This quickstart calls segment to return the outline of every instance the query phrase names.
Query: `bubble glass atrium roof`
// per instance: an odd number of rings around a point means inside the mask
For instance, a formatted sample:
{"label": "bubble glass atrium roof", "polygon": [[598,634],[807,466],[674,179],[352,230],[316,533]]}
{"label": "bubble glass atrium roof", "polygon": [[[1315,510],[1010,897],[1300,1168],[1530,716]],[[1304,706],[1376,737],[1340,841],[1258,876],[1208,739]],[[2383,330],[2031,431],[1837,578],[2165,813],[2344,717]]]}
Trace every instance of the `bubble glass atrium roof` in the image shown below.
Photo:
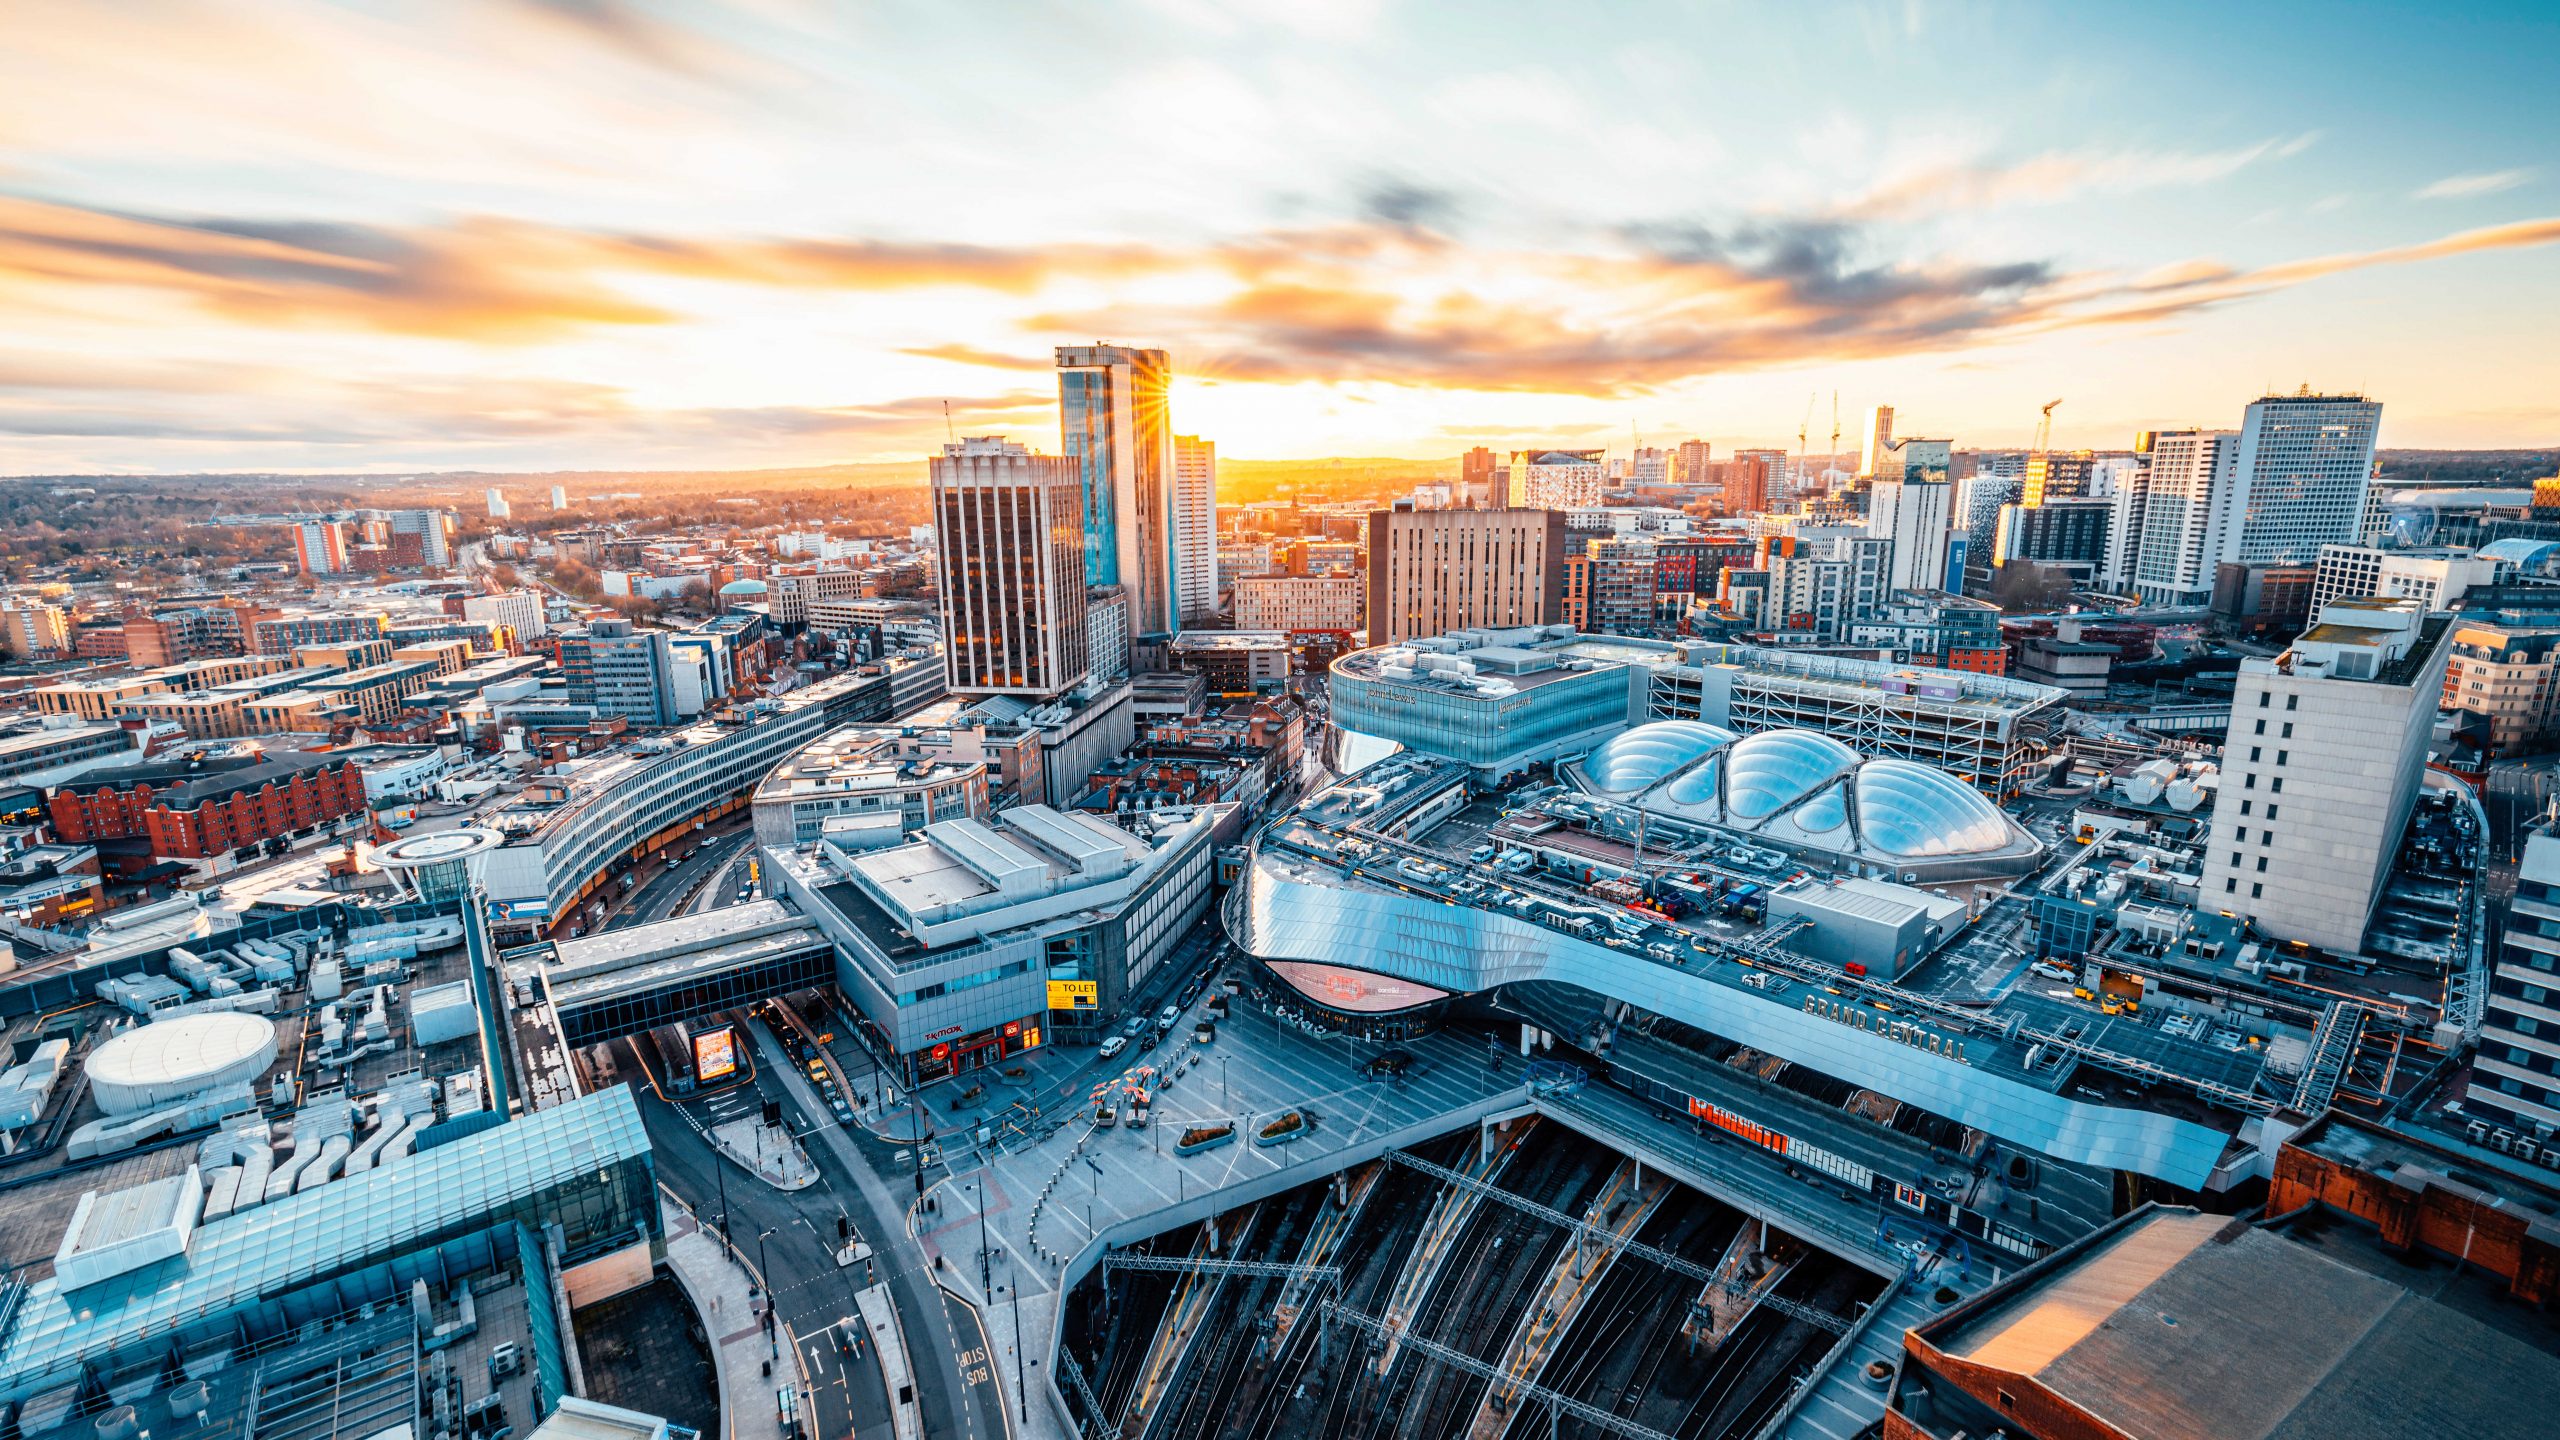
{"label": "bubble glass atrium roof", "polygon": [[1944,770],[1911,760],[1865,757],[1833,737],[1815,731],[1780,729],[1740,737],[1698,721],[1672,720],[1639,725],[1607,740],[1575,767],[1575,780],[1585,791],[1668,818],[1735,831],[1806,850],[1881,863],[2032,857],[2040,844],[1973,788]]}

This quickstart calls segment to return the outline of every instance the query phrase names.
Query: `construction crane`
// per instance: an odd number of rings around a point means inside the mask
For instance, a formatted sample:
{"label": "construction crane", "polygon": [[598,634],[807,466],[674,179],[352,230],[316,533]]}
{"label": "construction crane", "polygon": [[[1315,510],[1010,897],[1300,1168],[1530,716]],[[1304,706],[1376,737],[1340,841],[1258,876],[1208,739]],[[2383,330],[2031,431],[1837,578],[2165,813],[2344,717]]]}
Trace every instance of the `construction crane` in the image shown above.
{"label": "construction crane", "polygon": [[1834,390],[1832,398],[1832,421],[1829,453],[1826,460],[1826,467],[1836,466],[1841,432],[1839,416],[1838,392]]}
{"label": "construction crane", "polygon": [[2030,453],[2045,453],[2049,451],[2053,412],[2064,401],[2060,398],[2046,402],[2041,408],[2041,417],[2035,433],[2035,441]]}
{"label": "construction crane", "polygon": [[1808,398],[1808,403],[1799,427],[1796,457],[1795,482],[1799,490],[1804,487],[1806,477],[1805,470],[1806,449],[1808,441],[1810,421],[1820,392],[1810,392]]}

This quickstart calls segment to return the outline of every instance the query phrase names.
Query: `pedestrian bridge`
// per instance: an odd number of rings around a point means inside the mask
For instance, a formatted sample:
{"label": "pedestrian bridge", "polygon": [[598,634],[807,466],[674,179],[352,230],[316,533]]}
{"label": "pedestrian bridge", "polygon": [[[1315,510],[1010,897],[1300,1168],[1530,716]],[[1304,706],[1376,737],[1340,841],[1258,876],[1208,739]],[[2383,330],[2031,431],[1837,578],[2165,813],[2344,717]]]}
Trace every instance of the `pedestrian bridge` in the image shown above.
{"label": "pedestrian bridge", "polygon": [[609,931],[581,939],[529,947],[509,953],[505,969],[521,1000],[547,1006],[554,1016],[561,1041],[574,1049],[664,1025],[705,1017],[835,980],[834,945],[813,925],[777,901],[761,900],[739,906]]}

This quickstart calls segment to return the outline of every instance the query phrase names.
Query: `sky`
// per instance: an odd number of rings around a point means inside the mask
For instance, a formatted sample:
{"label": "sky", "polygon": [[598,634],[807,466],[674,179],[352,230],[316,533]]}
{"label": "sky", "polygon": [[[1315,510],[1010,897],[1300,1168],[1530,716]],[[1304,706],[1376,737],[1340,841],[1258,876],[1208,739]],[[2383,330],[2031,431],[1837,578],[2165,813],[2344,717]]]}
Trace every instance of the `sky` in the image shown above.
{"label": "sky", "polygon": [[416,2],[11,0],[0,26],[0,473],[751,468],[921,458],[952,428],[1057,447],[1052,346],[1107,341],[1172,352],[1175,424],[1238,457],[1449,456],[1477,443],[1770,445],[1853,446],[1867,406],[1893,403],[1899,432],[1989,447],[2027,444],[2049,399],[2057,445],[2119,448],[2140,428],[2236,424],[2249,398],[2306,384],[2381,398],[2386,447],[2560,445],[2560,7],[2544,5],[1739,3],[1104,0],[420,0]]}

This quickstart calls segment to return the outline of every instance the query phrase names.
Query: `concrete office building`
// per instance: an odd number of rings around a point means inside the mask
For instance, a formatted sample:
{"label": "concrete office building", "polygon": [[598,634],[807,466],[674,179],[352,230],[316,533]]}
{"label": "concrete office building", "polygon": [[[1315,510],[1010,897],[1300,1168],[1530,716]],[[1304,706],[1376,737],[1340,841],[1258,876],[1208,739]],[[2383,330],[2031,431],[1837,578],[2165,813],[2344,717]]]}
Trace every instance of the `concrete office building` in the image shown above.
{"label": "concrete office building", "polygon": [[1132,817],[1133,827],[1033,803],[980,818],[939,821],[895,847],[863,851],[826,836],[808,847],[766,850],[766,875],[837,946],[838,985],[861,1021],[865,1038],[906,1084],[922,1084],[1041,1047],[1062,1030],[1095,1039],[1200,917],[1209,900],[1212,874],[1211,834],[1226,807],[1185,807]]}
{"label": "concrete office building", "polygon": [[1238,629],[1288,632],[1324,630],[1351,631],[1360,628],[1363,583],[1359,577],[1347,574],[1312,576],[1269,576],[1241,578],[1234,587],[1235,624]]}
{"label": "concrete office building", "polygon": [[831,732],[779,765],[759,783],[749,807],[758,844],[784,846],[812,842],[831,830],[856,850],[891,844],[940,820],[985,816],[990,810],[989,758],[964,759],[953,752],[944,733],[929,741],[913,727],[846,726]]}
{"label": "concrete office building", "polygon": [[558,649],[571,703],[595,706],[600,714],[619,716],[639,725],[660,726],[674,724],[678,717],[672,673],[675,667],[667,631],[639,631],[628,619],[610,618],[562,632]]}
{"label": "concrete office building", "polygon": [[1174,436],[1174,474],[1173,577],[1179,621],[1186,624],[1218,614],[1220,589],[1217,568],[1216,450],[1214,443],[1197,436]]}
{"label": "concrete office building", "polygon": [[1089,672],[1084,579],[1089,533],[1083,522],[1077,464],[1072,458],[1040,456],[1000,437],[974,437],[948,445],[931,464],[931,497],[938,540],[938,584],[949,689],[970,694],[1056,695],[1082,681]]}
{"label": "concrete office building", "polygon": [[2547,825],[2536,828],[2525,841],[2509,916],[2491,976],[2480,1044],[2463,1102],[2465,1110],[2524,1135],[2560,1130],[2560,941],[2548,933],[2560,929],[2560,840]]}
{"label": "concrete office building", "polygon": [[538,639],[549,633],[545,598],[536,590],[518,590],[463,597],[462,618],[473,623],[508,627],[520,643]]}
{"label": "concrete office building", "polygon": [[1366,620],[1371,644],[1384,644],[1466,628],[1497,628],[1555,623],[1562,618],[1566,531],[1564,514],[1555,510],[1417,511],[1402,507],[1370,513]]}
{"label": "concrete office building", "polygon": [[2233,914],[2275,940],[2296,941],[2349,955],[2360,952],[2365,926],[2389,873],[2417,796],[2444,678],[2451,621],[2408,600],[2350,600],[2332,603],[2290,649],[2273,659],[2244,659],[2237,675],[2199,904]]}
{"label": "concrete office building", "polygon": [[2560,629],[2548,625],[2465,621],[2457,625],[2449,643],[2442,707],[2482,717],[2490,727],[2489,742],[2494,751],[2504,755],[2537,746],[2553,734],[2555,718],[2560,718]]}
{"label": "concrete office building", "polygon": [[1101,345],[1057,348],[1063,455],[1072,464],[1082,491],[1083,574],[1088,585],[1126,587],[1134,637],[1168,635],[1179,627],[1174,443],[1169,416],[1170,363],[1165,351]]}
{"label": "concrete office building", "polygon": [[2470,587],[2495,583],[2500,577],[2501,563],[2494,557],[2460,548],[2393,550],[2371,545],[2339,543],[2319,546],[2311,601],[2315,612],[2335,600],[2364,597],[2411,598],[2427,610],[2454,609]]}
{"label": "concrete office building", "polygon": [[2312,559],[2324,544],[2356,541],[2363,531],[2382,405],[2360,396],[2313,394],[2306,388],[2292,396],[2266,396],[2248,405],[2238,438],[2235,505],[2240,519],[2235,552],[2215,557],[2252,564]]}

